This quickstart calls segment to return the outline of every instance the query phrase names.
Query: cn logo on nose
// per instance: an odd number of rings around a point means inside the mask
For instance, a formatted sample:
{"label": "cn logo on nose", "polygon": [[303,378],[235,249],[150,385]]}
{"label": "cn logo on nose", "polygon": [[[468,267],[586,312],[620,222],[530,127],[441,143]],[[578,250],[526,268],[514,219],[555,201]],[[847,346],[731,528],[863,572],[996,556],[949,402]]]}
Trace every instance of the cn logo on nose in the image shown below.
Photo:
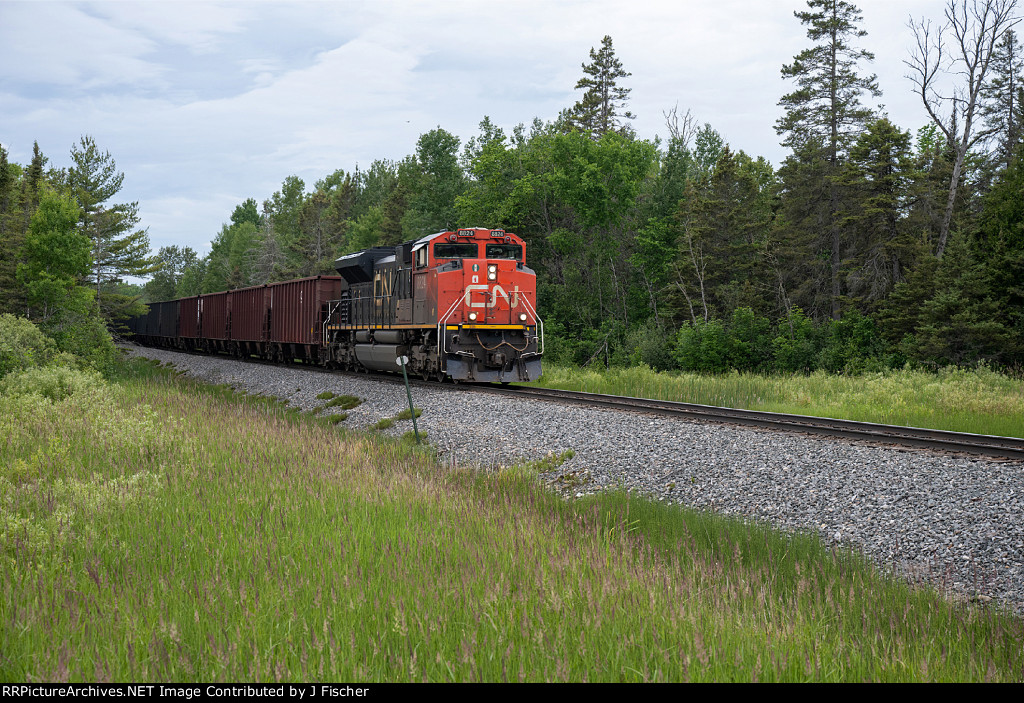
{"label": "cn logo on nose", "polygon": [[518,307],[519,301],[519,288],[517,284],[510,294],[505,291],[500,284],[495,284],[490,291],[488,298],[489,302],[472,302],[472,291],[482,291],[487,292],[489,289],[487,284],[479,284],[477,285],[470,285],[466,287],[464,301],[467,306],[474,308],[493,308],[497,303],[499,297],[504,298],[509,304],[512,309]]}

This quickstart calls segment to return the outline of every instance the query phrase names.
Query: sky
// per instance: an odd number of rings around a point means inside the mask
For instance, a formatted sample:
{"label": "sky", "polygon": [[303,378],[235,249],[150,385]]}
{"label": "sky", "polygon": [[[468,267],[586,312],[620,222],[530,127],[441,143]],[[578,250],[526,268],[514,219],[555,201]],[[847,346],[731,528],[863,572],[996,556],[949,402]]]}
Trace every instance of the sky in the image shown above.
{"label": "sky", "polygon": [[[664,113],[675,106],[719,131],[732,148],[779,163],[787,156],[774,129],[780,97],[794,88],[779,70],[811,42],[793,11],[807,9],[803,0],[399,0],[295,2],[246,1],[220,2],[0,0],[0,140],[13,162],[28,164],[36,140],[52,167],[68,167],[71,147],[88,134],[126,176],[114,203],[136,201],[154,252],[161,246],[190,246],[202,256],[235,207],[249,197],[263,202],[292,174],[308,185],[339,169],[367,168],[374,159],[401,159],[415,151],[418,136],[439,126],[465,141],[476,135],[485,115],[508,133],[516,124],[553,119],[582,96],[574,88],[592,49],[610,34],[617,58],[632,75],[619,83],[631,91],[629,104],[638,138],[666,137]],[[860,72],[877,74],[883,96],[876,101],[899,127],[917,131],[928,119],[905,74],[912,37],[906,21],[923,17],[941,20],[939,0],[858,0],[867,34],[858,44],[876,55]]]}

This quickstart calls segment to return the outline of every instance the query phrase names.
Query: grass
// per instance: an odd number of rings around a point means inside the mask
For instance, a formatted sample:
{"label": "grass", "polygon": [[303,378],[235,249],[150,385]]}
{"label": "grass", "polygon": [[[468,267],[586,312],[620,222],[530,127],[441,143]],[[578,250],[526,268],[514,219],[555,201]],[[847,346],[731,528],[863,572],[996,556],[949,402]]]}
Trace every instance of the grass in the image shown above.
{"label": "grass", "polygon": [[[398,413],[395,417],[396,420],[408,420],[412,419],[412,413],[406,409]],[[421,408],[415,408],[415,417],[417,418],[421,417],[422,413],[423,412]]]}
{"label": "grass", "polygon": [[405,445],[414,445],[418,443],[424,443],[427,441],[428,435],[427,431],[419,430],[418,433],[418,442],[417,441],[417,435],[416,431],[409,431],[404,433],[400,438],[400,442]]}
{"label": "grass", "polygon": [[768,411],[1024,438],[1024,379],[1009,377],[984,368],[976,370],[947,369],[936,372],[903,370],[854,376],[840,376],[818,372],[807,375],[761,375],[745,373],[710,375],[683,373],[658,373],[646,368],[595,370],[570,369],[547,365],[542,378],[533,384],[545,387]]}
{"label": "grass", "polygon": [[[413,414],[407,409],[401,411],[392,418],[382,418],[371,427],[375,430],[380,431],[388,429],[395,425],[395,421],[410,420]],[[415,415],[418,419],[422,414],[422,408],[415,408]],[[426,432],[420,432],[422,438],[426,436]]]}
{"label": "grass", "polygon": [[332,398],[325,404],[324,408],[330,408],[339,407],[343,410],[348,410],[353,409],[362,403],[362,400],[357,397],[349,395],[343,395],[335,397],[334,398],[332,393]]}
{"label": "grass", "polygon": [[264,399],[200,385],[137,361],[112,385],[93,380],[54,401],[30,394],[0,397],[0,679],[23,681],[221,681],[330,680],[443,681],[786,681],[1021,680],[1024,669],[1024,623],[997,609],[954,605],[929,591],[887,578],[854,554],[828,552],[813,536],[780,534],[769,528],[613,493],[568,503],[537,485],[536,472],[572,457],[552,455],[532,464],[489,474],[441,470],[432,452],[377,435],[351,433]]}

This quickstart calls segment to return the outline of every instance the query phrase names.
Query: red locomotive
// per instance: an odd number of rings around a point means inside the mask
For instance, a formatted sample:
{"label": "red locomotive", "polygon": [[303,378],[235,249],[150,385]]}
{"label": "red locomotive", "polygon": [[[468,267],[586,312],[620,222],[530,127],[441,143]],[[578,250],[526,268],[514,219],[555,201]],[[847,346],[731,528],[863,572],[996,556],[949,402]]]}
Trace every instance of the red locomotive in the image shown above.
{"label": "red locomotive", "polygon": [[396,358],[408,357],[408,370],[427,379],[485,382],[529,381],[540,377],[544,327],[536,311],[536,275],[525,265],[523,240],[503,230],[468,228],[434,234],[394,247],[376,247],[338,258],[335,265],[340,276],[320,276],[151,304],[147,314],[130,320],[129,327],[140,343],[263,358],[280,361],[300,360],[335,368],[396,371]]}

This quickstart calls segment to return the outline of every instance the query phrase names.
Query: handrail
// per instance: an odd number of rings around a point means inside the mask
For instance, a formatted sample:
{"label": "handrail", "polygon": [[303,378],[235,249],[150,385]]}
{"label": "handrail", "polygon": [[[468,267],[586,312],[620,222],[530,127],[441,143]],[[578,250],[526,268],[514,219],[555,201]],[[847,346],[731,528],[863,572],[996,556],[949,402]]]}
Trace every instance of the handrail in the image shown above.
{"label": "handrail", "polygon": [[441,328],[446,325],[447,321],[455,311],[458,305],[465,299],[465,294],[456,299],[444,316],[439,318],[437,326],[438,340],[438,360],[440,364],[443,360],[446,353],[445,346],[445,339],[446,335],[444,335]]}
{"label": "handrail", "polygon": [[519,296],[525,304],[532,315],[537,322],[540,332],[540,348],[538,353],[543,356],[544,352],[544,333],[543,322],[539,315],[528,299],[525,294]]}
{"label": "handrail", "polygon": [[[323,322],[322,341],[323,346],[328,346],[327,329],[328,322],[330,321],[336,311],[343,301],[339,299],[338,301],[326,301],[329,308],[328,313]],[[335,303],[334,307],[330,308],[330,303]]]}

